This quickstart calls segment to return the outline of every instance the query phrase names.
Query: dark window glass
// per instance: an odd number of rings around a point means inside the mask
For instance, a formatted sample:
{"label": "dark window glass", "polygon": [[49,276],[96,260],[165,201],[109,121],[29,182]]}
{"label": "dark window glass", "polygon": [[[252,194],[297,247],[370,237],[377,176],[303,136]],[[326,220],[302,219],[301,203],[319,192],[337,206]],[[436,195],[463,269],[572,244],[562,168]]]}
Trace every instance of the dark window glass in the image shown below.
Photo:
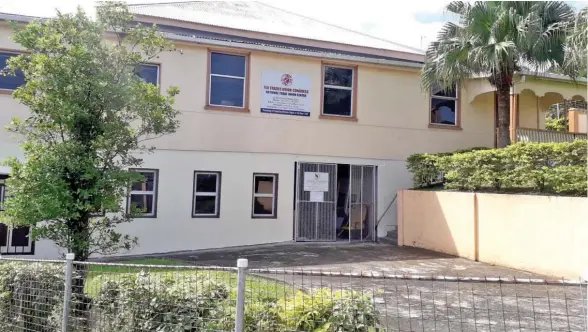
{"label": "dark window glass", "polygon": [[228,78],[227,77],[211,76],[210,93],[210,104],[213,105],[223,106],[244,107],[244,79]]}
{"label": "dark window glass", "polygon": [[21,227],[17,228],[12,229],[11,247],[25,247],[29,245],[29,235],[30,231],[29,227]]}
{"label": "dark window glass", "polygon": [[215,174],[197,174],[196,179],[196,192],[202,192],[215,193],[217,189],[217,175]]}
{"label": "dark window glass", "polygon": [[456,96],[456,92],[455,88],[446,89],[442,89],[439,85],[434,85],[431,89],[431,94],[434,96],[444,97],[455,98]]}
{"label": "dark window glass", "polygon": [[211,214],[211,215],[216,213],[216,196],[196,196],[195,199],[194,214]]}
{"label": "dark window glass", "polygon": [[256,176],[255,179],[255,193],[270,194],[274,193],[273,192],[273,185],[274,177],[268,176]]}
{"label": "dark window glass", "polygon": [[254,214],[257,215],[273,215],[273,197],[255,197],[254,204]]}
{"label": "dark window glass", "polygon": [[136,212],[141,213],[150,214],[154,213],[154,195],[148,194],[131,194],[131,211],[135,210]]}
{"label": "dark window glass", "polygon": [[323,114],[327,115],[348,116],[352,115],[352,90],[347,90],[328,88],[324,88]]}
{"label": "dark window glass", "polygon": [[149,83],[150,83],[157,86],[159,82],[158,83],[158,78],[159,66],[155,65],[152,65],[144,64],[140,66],[139,70],[138,75],[144,82]]}
{"label": "dark window glass", "polygon": [[9,227],[4,224],[0,223],[0,246],[6,246],[7,244],[8,228]]}
{"label": "dark window glass", "polygon": [[326,66],[325,69],[324,85],[332,85],[346,87],[352,87],[353,77],[353,69],[332,67]]}
{"label": "dark window glass", "polygon": [[245,56],[217,53],[211,53],[211,74],[232,76],[241,77],[245,77],[245,64],[246,60]]}
{"label": "dark window glass", "polygon": [[431,112],[431,124],[437,124],[456,125],[456,100],[451,100],[432,98],[431,105],[432,103]]}
{"label": "dark window glass", "polygon": [[[17,71],[14,76],[9,75],[3,76],[5,75],[0,75],[0,89],[14,90],[25,83],[25,78],[23,72]],[[16,56],[19,54],[9,53],[4,53],[0,52],[0,74],[4,70],[7,65],[6,63],[8,59],[14,56]]]}
{"label": "dark window glass", "polygon": [[142,182],[134,183],[132,186],[132,190],[135,191],[153,191],[155,187],[155,173],[153,172],[138,172],[141,173],[144,177],[144,181]]}

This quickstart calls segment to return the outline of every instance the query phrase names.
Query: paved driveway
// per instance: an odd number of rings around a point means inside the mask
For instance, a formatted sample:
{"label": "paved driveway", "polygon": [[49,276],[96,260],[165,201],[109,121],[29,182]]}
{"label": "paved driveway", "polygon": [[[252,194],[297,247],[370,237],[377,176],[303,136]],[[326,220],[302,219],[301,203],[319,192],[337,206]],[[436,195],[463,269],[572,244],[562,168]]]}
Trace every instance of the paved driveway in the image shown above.
{"label": "paved driveway", "polygon": [[[273,273],[256,273],[281,283],[289,284],[301,289],[329,288],[333,290],[346,290],[353,289],[373,297],[381,316],[382,330],[389,331],[586,331],[586,287],[581,285],[567,286],[549,284],[484,282],[363,278],[305,274],[297,274],[301,271],[312,272],[379,272],[385,274],[397,274],[471,277],[550,278],[523,271],[481,263],[420,249],[380,244],[351,244],[347,243],[319,244],[296,243],[170,254],[164,256],[200,265],[209,265],[235,267],[237,258],[248,258],[251,269],[273,269]],[[297,273],[285,272],[291,269]]]}
{"label": "paved driveway", "polygon": [[473,276],[482,277],[489,276],[496,277],[500,276],[507,277],[542,277],[524,271],[485,264],[421,249],[383,244],[365,243],[367,244],[347,243],[318,244],[308,243],[295,243],[291,244],[268,245],[181,253],[165,255],[168,257],[193,263],[199,265],[236,266],[237,258],[248,258],[250,267],[257,268],[302,268],[306,270],[325,270],[349,272],[368,271],[399,274],[411,274],[445,276]]}

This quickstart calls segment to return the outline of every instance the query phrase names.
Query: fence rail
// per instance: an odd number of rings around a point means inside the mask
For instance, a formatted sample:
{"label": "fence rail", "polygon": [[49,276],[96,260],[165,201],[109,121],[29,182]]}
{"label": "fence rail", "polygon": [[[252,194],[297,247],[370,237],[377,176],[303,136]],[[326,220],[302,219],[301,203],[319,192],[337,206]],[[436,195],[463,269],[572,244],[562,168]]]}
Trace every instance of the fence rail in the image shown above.
{"label": "fence rail", "polygon": [[70,332],[207,331],[486,331],[587,331],[587,283],[583,281],[453,276],[421,276],[392,273],[350,272],[300,269],[248,269],[246,260],[239,260],[237,267],[143,265],[88,262],[26,260],[2,258],[0,265],[0,331]]}
{"label": "fence rail", "polygon": [[582,133],[560,132],[544,130],[527,128],[516,128],[516,138],[518,142],[533,142],[537,143],[560,142],[572,142],[579,139],[586,140],[588,134]]}

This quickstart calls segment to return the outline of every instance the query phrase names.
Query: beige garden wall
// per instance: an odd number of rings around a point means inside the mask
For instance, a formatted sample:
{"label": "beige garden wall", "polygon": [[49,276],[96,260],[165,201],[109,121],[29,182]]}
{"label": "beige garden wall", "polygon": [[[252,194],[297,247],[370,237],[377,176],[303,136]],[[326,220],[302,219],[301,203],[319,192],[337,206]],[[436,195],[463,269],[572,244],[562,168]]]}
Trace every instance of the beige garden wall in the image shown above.
{"label": "beige garden wall", "polygon": [[424,248],[493,264],[515,268],[556,277],[575,279],[583,277],[588,271],[588,223],[586,219],[588,212],[588,198],[521,195],[487,194],[404,190],[399,192],[398,205],[399,245]]}

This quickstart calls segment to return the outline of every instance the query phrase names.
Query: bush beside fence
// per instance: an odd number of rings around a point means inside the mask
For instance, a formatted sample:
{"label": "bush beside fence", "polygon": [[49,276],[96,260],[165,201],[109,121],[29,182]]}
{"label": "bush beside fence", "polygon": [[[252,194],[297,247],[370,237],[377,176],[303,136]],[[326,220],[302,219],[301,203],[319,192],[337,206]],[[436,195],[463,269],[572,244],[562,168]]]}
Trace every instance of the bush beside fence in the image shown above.
{"label": "bush beside fence", "polygon": [[587,142],[583,140],[578,140],[571,143],[517,143],[502,149],[476,149],[469,151],[458,151],[451,153],[429,154],[413,154],[407,160],[407,168],[413,175],[413,183],[416,188],[430,187],[442,183],[445,188],[449,189],[482,191],[487,190],[501,192],[533,192],[549,194],[585,196],[587,191]]}

